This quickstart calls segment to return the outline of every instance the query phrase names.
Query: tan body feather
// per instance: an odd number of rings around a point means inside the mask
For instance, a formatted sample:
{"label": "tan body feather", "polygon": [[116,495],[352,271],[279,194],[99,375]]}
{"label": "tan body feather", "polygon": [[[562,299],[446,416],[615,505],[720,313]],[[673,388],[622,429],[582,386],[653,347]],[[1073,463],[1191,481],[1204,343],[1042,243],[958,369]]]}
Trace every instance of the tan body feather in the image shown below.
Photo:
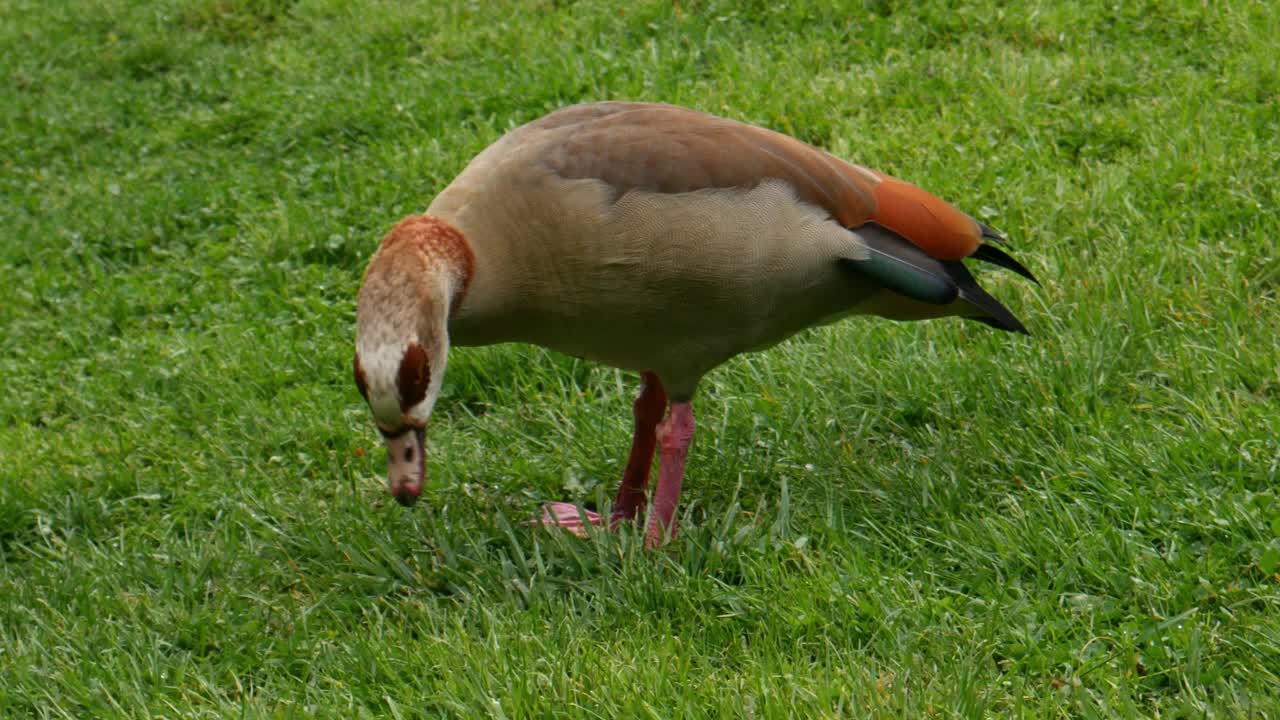
{"label": "tan body feather", "polygon": [[[531,193],[529,180],[514,173],[538,208],[466,207],[455,213],[432,207],[430,212],[456,225],[471,241],[477,268],[471,289],[451,317],[450,336],[455,344],[481,344],[508,341],[530,342],[625,369],[656,371],[674,397],[688,397],[701,375],[739,352],[767,347],[804,328],[847,311],[874,289],[854,286],[836,264],[838,257],[857,257],[863,250],[855,236],[798,201],[784,184],[770,181],[750,190],[706,190],[675,196],[635,190],[615,202],[602,181],[541,178],[539,189]],[[490,187],[501,193],[502,181]]]}

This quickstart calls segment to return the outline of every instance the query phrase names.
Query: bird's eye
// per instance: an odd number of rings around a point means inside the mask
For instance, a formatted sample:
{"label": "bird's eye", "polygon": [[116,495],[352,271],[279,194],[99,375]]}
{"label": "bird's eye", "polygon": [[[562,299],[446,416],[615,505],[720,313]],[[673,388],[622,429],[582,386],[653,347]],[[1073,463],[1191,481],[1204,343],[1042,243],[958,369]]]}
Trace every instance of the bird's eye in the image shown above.
{"label": "bird's eye", "polygon": [[414,458],[414,450],[412,446],[405,448],[404,454],[404,458],[405,462],[412,462]]}

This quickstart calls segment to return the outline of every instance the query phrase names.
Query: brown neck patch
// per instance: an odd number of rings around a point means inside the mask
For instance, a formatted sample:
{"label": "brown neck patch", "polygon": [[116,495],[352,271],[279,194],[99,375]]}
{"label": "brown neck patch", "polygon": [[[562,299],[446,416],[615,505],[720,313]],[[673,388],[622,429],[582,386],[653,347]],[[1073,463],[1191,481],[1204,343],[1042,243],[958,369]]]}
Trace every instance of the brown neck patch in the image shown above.
{"label": "brown neck patch", "polygon": [[379,253],[384,253],[401,244],[410,244],[427,262],[444,264],[454,272],[457,283],[452,300],[455,306],[465,295],[469,287],[474,270],[474,255],[469,243],[460,231],[442,219],[427,215],[405,217],[392,229],[382,241]]}
{"label": "brown neck patch", "polygon": [[399,367],[397,378],[397,386],[400,402],[401,411],[406,413],[424,399],[430,382],[431,375],[426,352],[417,342],[411,342],[405,352]]}

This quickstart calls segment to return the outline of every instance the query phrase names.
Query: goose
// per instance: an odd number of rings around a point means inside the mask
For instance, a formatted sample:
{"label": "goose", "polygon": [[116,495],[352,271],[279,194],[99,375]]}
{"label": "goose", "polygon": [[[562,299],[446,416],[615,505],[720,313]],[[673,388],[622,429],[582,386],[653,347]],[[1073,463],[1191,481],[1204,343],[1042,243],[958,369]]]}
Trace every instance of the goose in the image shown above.
{"label": "goose", "polygon": [[[631,450],[607,519],[568,503],[546,503],[540,521],[582,534],[586,524],[615,527],[646,512],[645,545],[658,546],[676,537],[676,512],[695,423],[692,403],[698,383],[708,372],[740,353],[764,350],[805,329],[859,314],[907,321],[959,315],[1014,334],[1028,331],[1012,313],[979,286],[962,259],[990,262],[1037,282],[1028,269],[997,246],[1002,240],[994,230],[917,186],[847,161],[779,132],[681,107],[652,103],[602,102],[565,107],[510,131],[484,150],[418,215],[406,217],[390,229],[369,261],[357,297],[354,379],[388,450],[387,489],[405,507],[418,500],[426,474],[426,427],[438,397],[451,345],[472,346],[509,342],[530,343],[640,374]],[[659,475],[651,499],[648,486],[656,450]]]}

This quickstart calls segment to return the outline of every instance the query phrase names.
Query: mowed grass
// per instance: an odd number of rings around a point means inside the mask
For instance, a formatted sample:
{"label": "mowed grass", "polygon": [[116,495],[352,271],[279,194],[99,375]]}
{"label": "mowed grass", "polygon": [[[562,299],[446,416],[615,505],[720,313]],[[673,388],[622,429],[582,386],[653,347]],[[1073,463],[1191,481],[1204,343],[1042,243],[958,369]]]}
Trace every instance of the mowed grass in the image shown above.
{"label": "mowed grass", "polygon": [[[1280,715],[1280,251],[1280,9],[1268,2],[1010,3],[642,2],[400,3],[369,0],[172,0],[157,2],[10,0],[0,5],[0,378],[0,717],[1271,717]],[[626,455],[635,377],[523,345],[455,350],[429,439],[430,487],[412,511],[387,501],[380,441],[350,380],[355,292],[367,257],[396,219],[421,210],[472,156],[508,129],[567,103],[612,98],[675,102],[776,128],[931,189],[1005,232],[1044,286],[987,270],[981,280],[1029,324],[1029,339],[954,320],[910,325],[852,319],[722,367],[700,388],[681,538],[666,550],[645,553],[635,531],[579,540],[525,526],[542,500],[605,501]]]}

